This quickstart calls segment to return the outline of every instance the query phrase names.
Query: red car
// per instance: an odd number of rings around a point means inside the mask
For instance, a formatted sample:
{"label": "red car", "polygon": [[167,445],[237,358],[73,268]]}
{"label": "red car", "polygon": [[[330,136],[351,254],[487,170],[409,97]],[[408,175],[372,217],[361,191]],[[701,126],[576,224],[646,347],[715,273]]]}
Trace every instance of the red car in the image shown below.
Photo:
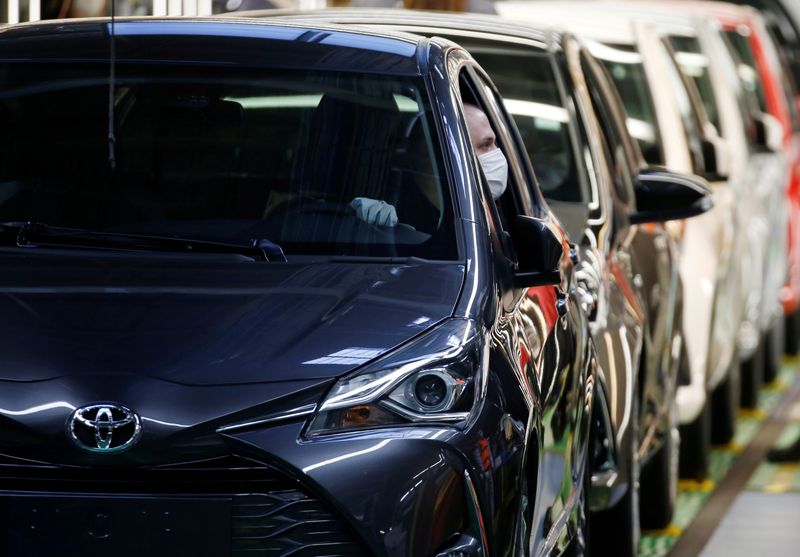
{"label": "red car", "polygon": [[[774,318],[770,309],[775,298],[764,298],[765,310],[759,328],[764,334],[762,341],[765,350],[764,365],[764,379],[772,380],[780,365],[785,335],[787,352],[795,352],[797,348],[796,338],[800,332],[800,122],[798,118],[798,97],[793,85],[794,79],[783,55],[776,46],[761,14],[754,8],[723,3],[691,1],[685,5],[715,19],[719,23],[741,63],[745,74],[749,71],[754,89],[755,110],[771,116],[781,124],[780,150],[786,158],[785,196],[788,215],[786,277],[775,277],[783,284],[778,289],[780,307],[784,315],[788,334],[784,335],[784,323]],[[765,282],[764,294],[770,296],[776,291],[774,280]],[[768,265],[768,272],[782,272],[781,265]]]}

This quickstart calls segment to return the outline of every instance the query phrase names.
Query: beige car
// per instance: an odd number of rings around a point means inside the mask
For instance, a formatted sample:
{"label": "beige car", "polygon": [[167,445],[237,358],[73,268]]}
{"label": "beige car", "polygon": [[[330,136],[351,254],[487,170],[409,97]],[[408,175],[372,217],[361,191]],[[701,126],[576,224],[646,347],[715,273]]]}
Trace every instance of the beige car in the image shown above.
{"label": "beige car", "polygon": [[[715,207],[704,215],[672,226],[673,233],[680,241],[680,265],[683,282],[683,338],[682,383],[676,395],[683,444],[693,447],[691,451],[681,451],[684,476],[703,476],[707,472],[710,438],[709,369],[719,365],[723,371],[712,373],[720,383],[736,361],[732,349],[723,354],[720,345],[736,346],[738,327],[729,325],[740,320],[737,308],[741,306],[738,282],[728,278],[741,276],[733,253],[742,240],[738,235],[735,189],[726,178],[734,168],[733,153],[729,144],[710,123],[699,102],[695,84],[682,75],[664,35],[633,7],[596,2],[504,2],[496,4],[503,15],[549,22],[568,29],[589,40],[593,54],[605,63],[618,87],[629,114],[629,131],[638,139],[650,164],[667,166],[672,171],[704,174],[711,182]],[[736,399],[727,397],[728,415],[735,415]],[[715,325],[715,306],[729,311]],[[638,66],[643,69],[639,78],[633,74]],[[714,353],[713,365],[708,359]]]}

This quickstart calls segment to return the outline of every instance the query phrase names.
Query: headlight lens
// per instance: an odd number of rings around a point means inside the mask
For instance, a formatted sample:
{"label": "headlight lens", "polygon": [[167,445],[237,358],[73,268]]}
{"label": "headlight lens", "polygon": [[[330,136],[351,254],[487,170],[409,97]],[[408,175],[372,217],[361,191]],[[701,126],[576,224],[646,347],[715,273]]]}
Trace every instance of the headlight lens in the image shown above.
{"label": "headlight lens", "polygon": [[489,351],[484,350],[485,339],[474,322],[464,319],[450,319],[413,342],[366,367],[338,381],[321,405],[308,430],[309,436],[355,429],[413,422],[465,422],[484,391],[486,360]]}

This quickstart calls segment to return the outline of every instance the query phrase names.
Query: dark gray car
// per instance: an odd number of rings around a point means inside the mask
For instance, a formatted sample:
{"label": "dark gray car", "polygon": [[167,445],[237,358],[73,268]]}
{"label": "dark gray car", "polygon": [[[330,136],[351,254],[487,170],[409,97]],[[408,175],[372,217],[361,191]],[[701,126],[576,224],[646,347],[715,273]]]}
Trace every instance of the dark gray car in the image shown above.
{"label": "dark gray car", "polygon": [[[615,441],[611,454],[598,455],[593,481],[594,510],[613,509],[599,515],[593,539],[601,552],[636,554],[639,526],[638,484],[643,485],[642,522],[648,528],[664,527],[671,519],[677,480],[675,463],[677,456],[674,397],[677,380],[681,289],[673,241],[655,221],[678,217],[660,210],[644,216],[635,199],[649,178],[642,156],[626,130],[624,109],[606,73],[575,37],[485,16],[377,10],[328,10],[317,12],[273,12],[260,15],[331,21],[343,24],[379,25],[431,36],[445,36],[466,48],[490,74],[503,95],[506,106],[515,119],[544,196],[565,227],[580,254],[578,279],[601,365],[603,387],[608,395],[608,425],[599,420],[599,427],[610,427]],[[646,226],[632,226],[632,222],[651,222]],[[489,21],[492,32],[484,32]]]}

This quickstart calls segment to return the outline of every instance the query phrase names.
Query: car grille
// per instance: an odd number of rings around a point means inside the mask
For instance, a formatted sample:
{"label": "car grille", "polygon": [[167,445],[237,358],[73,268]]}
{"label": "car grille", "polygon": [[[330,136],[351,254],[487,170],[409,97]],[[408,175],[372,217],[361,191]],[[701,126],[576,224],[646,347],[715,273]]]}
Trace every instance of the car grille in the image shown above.
{"label": "car grille", "polygon": [[223,497],[231,500],[231,521],[230,556],[235,557],[346,557],[365,556],[369,554],[346,524],[323,503],[295,480],[265,465],[244,459],[232,457],[196,463],[141,469],[93,469],[50,466],[0,456],[0,497],[2,492],[64,494],[145,495]]}
{"label": "car grille", "polygon": [[309,498],[299,491],[285,491],[268,494],[245,495],[235,498],[232,510],[233,527],[232,538],[232,552],[233,556],[262,555],[315,557],[322,556],[349,556],[364,555],[363,550],[342,527],[341,523],[316,500]]}

